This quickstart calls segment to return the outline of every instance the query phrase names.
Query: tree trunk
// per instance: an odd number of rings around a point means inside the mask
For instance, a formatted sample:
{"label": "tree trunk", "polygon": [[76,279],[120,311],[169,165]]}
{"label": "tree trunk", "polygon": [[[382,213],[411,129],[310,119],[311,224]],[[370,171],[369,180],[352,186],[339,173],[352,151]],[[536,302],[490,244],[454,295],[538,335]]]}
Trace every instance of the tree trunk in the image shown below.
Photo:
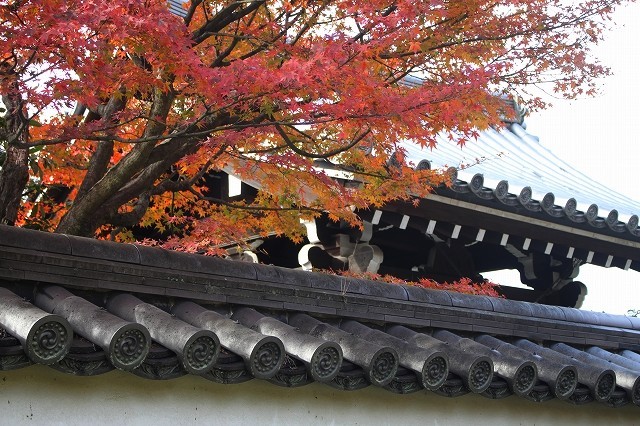
{"label": "tree trunk", "polygon": [[[149,157],[156,145],[152,140],[135,145],[131,151],[117,164],[111,168],[96,182],[87,190],[80,200],[76,200],[61,220],[54,232],[83,236],[93,237],[97,229],[105,223],[110,214],[122,204],[114,206],[108,205],[110,200],[124,187],[129,183],[149,165]],[[143,137],[148,137],[161,135],[165,129],[164,121],[168,114],[174,99],[175,94],[171,92],[165,93],[158,89],[154,94],[154,101],[150,110],[150,116],[155,118],[147,123]],[[123,203],[140,195],[142,191],[127,198]],[[153,185],[153,179],[148,184]]]}
{"label": "tree trunk", "polygon": [[0,223],[14,225],[16,220],[23,192],[29,178],[28,167],[28,153],[27,149],[18,148],[13,143],[8,146],[5,161],[0,172]]}
{"label": "tree trunk", "polygon": [[29,178],[28,163],[29,156],[28,149],[19,147],[19,144],[28,142],[28,123],[23,110],[24,104],[20,93],[16,76],[10,69],[5,75],[0,74],[0,78],[10,79],[9,92],[0,98],[6,107],[7,111],[5,118],[6,127],[4,131],[8,141],[5,160],[0,171],[0,223],[14,225],[16,221],[21,202],[21,198]]}

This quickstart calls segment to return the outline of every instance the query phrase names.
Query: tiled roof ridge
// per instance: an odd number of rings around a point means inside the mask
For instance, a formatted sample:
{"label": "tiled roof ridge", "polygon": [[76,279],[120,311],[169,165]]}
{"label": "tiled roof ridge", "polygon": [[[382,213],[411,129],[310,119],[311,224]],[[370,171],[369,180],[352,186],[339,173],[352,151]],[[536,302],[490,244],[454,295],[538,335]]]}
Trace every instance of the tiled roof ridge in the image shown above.
{"label": "tiled roof ridge", "polygon": [[502,180],[493,188],[484,186],[484,177],[482,173],[476,173],[469,182],[458,179],[458,173],[456,167],[450,167],[446,172],[451,178],[451,185],[447,188],[458,194],[466,194],[482,202],[491,201],[498,202],[498,206],[505,209],[512,208],[524,208],[528,212],[542,214],[552,221],[562,218],[568,219],[572,225],[577,224],[585,224],[601,233],[604,228],[611,231],[617,236],[623,236],[637,240],[640,235],[639,218],[637,214],[631,215],[626,223],[619,220],[617,210],[611,210],[605,218],[598,215],[598,204],[592,203],[586,211],[577,210],[577,202],[576,198],[570,198],[563,206],[555,204],[555,195],[550,191],[540,200],[532,199],[532,191],[530,186],[525,187],[517,194],[509,192],[509,180]]}
{"label": "tiled roof ridge", "polygon": [[41,281],[88,290],[119,291],[185,298],[205,303],[228,303],[266,308],[303,311],[319,315],[357,319],[363,321],[398,324],[421,327],[439,327],[462,331],[482,332],[577,344],[634,349],[639,349],[640,319],[602,313],[437,290],[349,278],[177,252],[151,247],[111,242],[5,226],[0,226],[0,279]]}
{"label": "tiled roof ridge", "polygon": [[[417,168],[446,168],[452,179],[450,188],[456,196],[462,195],[476,202],[485,203],[489,201],[506,210],[514,209],[543,216],[552,221],[562,220],[574,224],[583,224],[589,229],[635,240],[640,236],[638,225],[639,205],[625,196],[614,191],[576,169],[539,143],[538,138],[527,132],[525,124],[520,123],[507,123],[503,129],[490,128],[482,131],[477,141],[467,143],[463,149],[442,138],[437,148],[429,152],[417,148],[409,143],[403,145],[410,159],[415,163]],[[463,152],[471,167],[455,167]],[[485,156],[499,156],[501,161],[495,161]],[[518,188],[515,193],[509,192],[510,186]],[[486,180],[492,182],[485,186]],[[626,222],[618,219],[620,215]]]}
{"label": "tiled roof ridge", "polygon": [[125,293],[110,292],[99,306],[58,286],[43,284],[34,289],[34,305],[0,286],[0,338],[0,371],[26,367],[34,363],[48,365],[61,372],[82,376],[95,376],[117,368],[146,379],[171,379],[190,374],[223,384],[244,382],[253,378],[267,380],[279,386],[298,387],[315,381],[343,390],[354,390],[373,385],[395,393],[412,393],[425,389],[442,396],[457,397],[471,392],[492,399],[501,399],[513,394],[538,403],[555,398],[579,405],[594,401],[616,408],[630,403],[640,405],[640,366],[637,352],[623,351],[616,354],[595,346],[581,350],[562,343],[551,343],[547,348],[523,338],[503,340],[479,332],[467,337],[442,329],[415,331],[399,325],[386,326],[387,331],[345,318],[327,323],[300,312],[281,313],[276,318],[248,307],[234,307],[222,314],[188,301],[174,301],[172,308],[162,301],[163,309]]}

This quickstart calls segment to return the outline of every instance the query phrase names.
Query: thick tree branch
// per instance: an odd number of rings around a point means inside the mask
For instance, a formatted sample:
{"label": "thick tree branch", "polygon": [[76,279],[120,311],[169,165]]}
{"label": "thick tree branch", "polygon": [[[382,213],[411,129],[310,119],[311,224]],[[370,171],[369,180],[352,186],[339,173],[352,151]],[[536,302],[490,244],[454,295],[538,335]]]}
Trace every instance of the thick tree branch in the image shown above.
{"label": "thick tree branch", "polygon": [[[114,144],[114,140],[106,140],[98,142],[96,149],[90,159],[87,172],[84,178],[76,196],[75,202],[79,202],[94,185],[104,176],[108,169],[109,163],[113,154]],[[126,105],[126,99],[119,92],[117,95],[113,95],[103,110],[102,119],[106,122],[114,122],[113,115],[117,112],[122,111]],[[87,117],[87,120],[95,119],[93,114]]]}
{"label": "thick tree branch", "polygon": [[[107,200],[124,185],[147,164],[148,158],[155,145],[152,141],[135,145],[131,151],[117,164],[108,171],[86,194],[81,201],[74,204],[74,208],[68,211],[62,218],[55,232],[89,236],[92,235],[100,220],[94,213],[98,212]],[[165,92],[155,88],[153,102],[150,115],[158,119],[148,122],[142,137],[147,137],[162,134],[166,126],[161,120],[166,119],[174,99],[173,91]]]}
{"label": "thick tree branch", "polygon": [[199,29],[192,33],[192,40],[196,45],[201,43],[210,37],[214,33],[221,31],[224,28],[232,23],[237,21],[250,14],[267,2],[264,0],[258,0],[249,3],[244,8],[238,9],[246,2],[233,2],[222,10],[212,19],[208,21]]}
{"label": "thick tree branch", "polygon": [[302,211],[318,213],[323,213],[325,210],[303,206],[287,207],[273,207],[249,205],[243,205],[226,201],[218,198],[205,196],[191,187],[190,192],[196,196],[200,200],[207,201],[213,203],[240,210],[259,212],[276,211]]}
{"label": "thick tree branch", "polygon": [[282,126],[274,122],[274,127],[285,143],[290,149],[299,155],[309,158],[314,158],[318,159],[322,158],[326,159],[347,151],[355,146],[367,136],[371,131],[370,127],[358,135],[357,135],[348,143],[338,148],[322,153],[315,153],[299,148],[291,139],[283,129]]}

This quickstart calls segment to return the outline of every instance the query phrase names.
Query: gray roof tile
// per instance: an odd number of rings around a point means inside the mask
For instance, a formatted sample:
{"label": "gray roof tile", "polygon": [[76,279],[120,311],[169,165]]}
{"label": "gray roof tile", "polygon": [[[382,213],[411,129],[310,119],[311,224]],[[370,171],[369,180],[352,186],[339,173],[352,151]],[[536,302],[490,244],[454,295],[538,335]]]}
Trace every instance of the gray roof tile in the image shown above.
{"label": "gray roof tile", "polygon": [[[315,380],[340,389],[354,390],[373,383],[400,394],[427,388],[440,395],[458,396],[472,391],[494,399],[513,394],[532,400],[547,400],[552,395],[578,404],[596,400],[615,407],[630,402],[639,405],[640,335],[636,319],[413,287],[391,285],[215,259],[160,250],[73,238],[71,246],[87,248],[83,255],[60,254],[59,236],[0,226],[0,368],[21,368],[33,363],[48,363],[58,370],[79,375],[97,375],[117,367],[149,379],[169,379],[192,373],[220,383],[238,383],[252,378],[265,379],[282,386],[300,386]],[[51,339],[30,339],[34,327],[63,342],[62,358],[40,357]],[[214,343],[188,349],[189,338],[195,336],[208,338]],[[399,368],[393,370],[392,351],[398,354]],[[524,380],[536,371],[539,378],[535,384]],[[394,371],[393,377],[380,378],[383,371]],[[31,315],[35,326],[20,320]],[[138,264],[131,248],[140,253]],[[31,238],[17,238],[22,231]],[[31,278],[17,282],[15,276]]]}

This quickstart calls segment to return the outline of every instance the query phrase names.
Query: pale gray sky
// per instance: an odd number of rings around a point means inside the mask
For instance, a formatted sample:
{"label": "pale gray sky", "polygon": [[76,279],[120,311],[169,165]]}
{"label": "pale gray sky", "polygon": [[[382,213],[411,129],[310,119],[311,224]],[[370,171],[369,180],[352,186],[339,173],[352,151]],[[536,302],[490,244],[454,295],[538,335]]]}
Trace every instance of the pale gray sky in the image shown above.
{"label": "pale gray sky", "polygon": [[[535,113],[527,118],[527,131],[540,137],[540,142],[583,173],[636,201],[640,201],[640,183],[638,179],[638,166],[640,159],[640,116],[640,49],[638,42],[640,38],[640,3],[635,3],[617,11],[614,18],[616,26],[596,50],[596,55],[613,70],[614,75],[601,80],[601,94],[594,98],[571,101],[552,100],[553,107],[542,112]],[[607,269],[589,265],[582,266],[577,279],[588,285],[589,293],[583,305],[583,309],[620,314],[625,314],[628,309],[640,309],[640,273],[612,268]],[[518,279],[516,273],[493,278],[498,282],[506,284]]]}

